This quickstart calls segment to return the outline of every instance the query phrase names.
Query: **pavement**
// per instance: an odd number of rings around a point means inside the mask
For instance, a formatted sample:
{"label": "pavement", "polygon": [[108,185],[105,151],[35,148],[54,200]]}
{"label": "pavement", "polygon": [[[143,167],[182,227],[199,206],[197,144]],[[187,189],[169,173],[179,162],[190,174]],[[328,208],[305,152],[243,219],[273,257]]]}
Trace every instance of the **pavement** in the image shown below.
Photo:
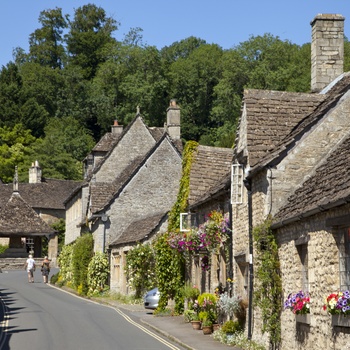
{"label": "pavement", "polygon": [[152,310],[145,310],[142,305],[133,305],[121,304],[116,301],[105,299],[97,298],[93,300],[102,304],[107,304],[110,306],[115,307],[123,311],[123,309],[131,312],[140,319],[142,323],[146,325],[156,332],[173,341],[183,347],[190,350],[206,350],[221,349],[242,350],[239,348],[223,344],[216,340],[214,340],[212,335],[204,335],[202,330],[194,330],[191,324],[185,321],[183,316],[154,316]]}

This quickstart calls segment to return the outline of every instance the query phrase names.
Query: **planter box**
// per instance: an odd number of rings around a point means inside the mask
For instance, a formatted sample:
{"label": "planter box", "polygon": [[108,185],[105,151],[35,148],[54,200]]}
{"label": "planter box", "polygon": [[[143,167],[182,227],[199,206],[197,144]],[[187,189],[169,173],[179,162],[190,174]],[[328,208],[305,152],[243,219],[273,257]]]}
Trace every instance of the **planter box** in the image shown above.
{"label": "planter box", "polygon": [[310,324],[311,320],[310,322],[310,314],[298,314],[296,315],[295,316],[296,322],[300,323],[309,324]]}
{"label": "planter box", "polygon": [[350,327],[350,317],[342,315],[332,315],[332,326],[345,327]]}

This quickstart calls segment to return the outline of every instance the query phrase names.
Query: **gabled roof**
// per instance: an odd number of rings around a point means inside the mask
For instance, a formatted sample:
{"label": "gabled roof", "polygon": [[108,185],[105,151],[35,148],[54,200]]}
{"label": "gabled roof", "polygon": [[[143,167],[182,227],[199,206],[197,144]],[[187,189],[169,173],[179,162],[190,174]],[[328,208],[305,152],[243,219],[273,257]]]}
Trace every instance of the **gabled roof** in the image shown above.
{"label": "gabled roof", "polygon": [[[65,208],[64,203],[74,189],[80,186],[82,182],[69,180],[47,179],[43,178],[41,183],[18,183],[18,189],[21,194],[21,196],[26,203],[33,208],[52,209],[59,209],[64,210]],[[12,195],[13,188],[13,184],[0,184],[0,207],[4,206]]]}
{"label": "gabled roof", "polygon": [[188,201],[189,207],[199,200],[212,188],[217,185],[230,170],[231,168],[233,156],[233,149],[205,146],[199,145],[192,164],[190,174],[190,188]]}
{"label": "gabled roof", "polygon": [[[325,99],[325,95],[289,92],[271,91],[250,89],[244,91],[244,110],[241,116],[239,135],[240,139],[246,135],[246,145],[249,156],[249,163],[250,167],[254,167],[265,154],[270,150],[277,146],[305,116],[313,112],[320,103]],[[239,142],[236,142],[235,153],[240,152],[239,148]]]}
{"label": "gabled roof", "polygon": [[167,213],[159,213],[152,216],[143,218],[139,220],[135,221],[129,225],[123,233],[115,241],[110,244],[111,246],[122,245],[126,244],[131,243],[141,242],[149,239],[149,236],[153,234],[167,218]]}
{"label": "gabled roof", "polygon": [[318,95],[323,96],[323,100],[319,104],[315,110],[297,123],[287,136],[280,140],[276,147],[262,157],[259,162],[256,162],[255,167],[252,172],[258,171],[262,167],[277,161],[279,158],[284,156],[285,152],[295,144],[305,132],[309,130],[321,119],[325,116],[327,112],[331,110],[350,88],[350,73],[346,73],[334,84],[332,86],[325,95]]}
{"label": "gabled roof", "polygon": [[40,217],[20,195],[19,192],[13,192],[7,203],[0,209],[0,236],[19,235],[26,236],[30,235],[39,236],[50,234],[55,232],[50,226],[43,221]]}
{"label": "gabled roof", "polygon": [[92,213],[96,213],[102,210],[110,204],[118,195],[149,158],[159,149],[160,144],[166,140],[172,145],[174,149],[179,155],[180,158],[181,155],[178,149],[168,134],[164,133],[162,136],[150,151],[144,156],[135,158],[133,162],[129,164],[129,165],[111,184],[105,183],[101,184],[99,183],[91,183],[91,190],[90,195],[91,203],[90,207]]}
{"label": "gabled roof", "polygon": [[350,164],[349,160],[350,148],[350,137],[347,137],[332,153],[316,171],[312,177],[305,181],[303,185],[289,198],[287,204],[282,207],[275,216],[275,221],[281,224],[289,221],[293,221],[301,217],[307,217],[317,212],[350,202]]}

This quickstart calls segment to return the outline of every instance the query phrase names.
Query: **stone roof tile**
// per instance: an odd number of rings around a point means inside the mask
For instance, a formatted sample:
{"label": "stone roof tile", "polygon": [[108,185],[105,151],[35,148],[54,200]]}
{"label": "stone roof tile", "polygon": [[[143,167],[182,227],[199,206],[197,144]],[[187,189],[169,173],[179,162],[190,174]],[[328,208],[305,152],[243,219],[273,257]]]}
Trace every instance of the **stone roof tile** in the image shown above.
{"label": "stone roof tile", "polygon": [[189,205],[191,206],[203,196],[224,177],[231,168],[233,156],[233,150],[229,148],[224,148],[205,146],[199,145],[190,171],[190,192],[188,200]]}
{"label": "stone roof tile", "polygon": [[247,146],[249,154],[249,165],[252,167],[270,150],[277,146],[305,116],[313,112],[320,103],[325,99],[325,95],[288,92],[272,91],[262,90],[250,89],[244,91],[244,104],[246,109],[247,123]]}

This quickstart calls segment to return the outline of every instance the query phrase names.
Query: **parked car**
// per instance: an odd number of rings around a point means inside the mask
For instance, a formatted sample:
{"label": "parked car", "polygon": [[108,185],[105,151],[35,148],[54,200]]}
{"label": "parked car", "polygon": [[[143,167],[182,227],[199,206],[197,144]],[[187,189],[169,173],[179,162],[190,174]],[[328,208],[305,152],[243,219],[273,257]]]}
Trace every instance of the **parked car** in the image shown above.
{"label": "parked car", "polygon": [[158,289],[159,288],[154,288],[146,293],[144,297],[144,307],[147,309],[155,310],[158,306],[159,301],[160,297],[160,293]]}

